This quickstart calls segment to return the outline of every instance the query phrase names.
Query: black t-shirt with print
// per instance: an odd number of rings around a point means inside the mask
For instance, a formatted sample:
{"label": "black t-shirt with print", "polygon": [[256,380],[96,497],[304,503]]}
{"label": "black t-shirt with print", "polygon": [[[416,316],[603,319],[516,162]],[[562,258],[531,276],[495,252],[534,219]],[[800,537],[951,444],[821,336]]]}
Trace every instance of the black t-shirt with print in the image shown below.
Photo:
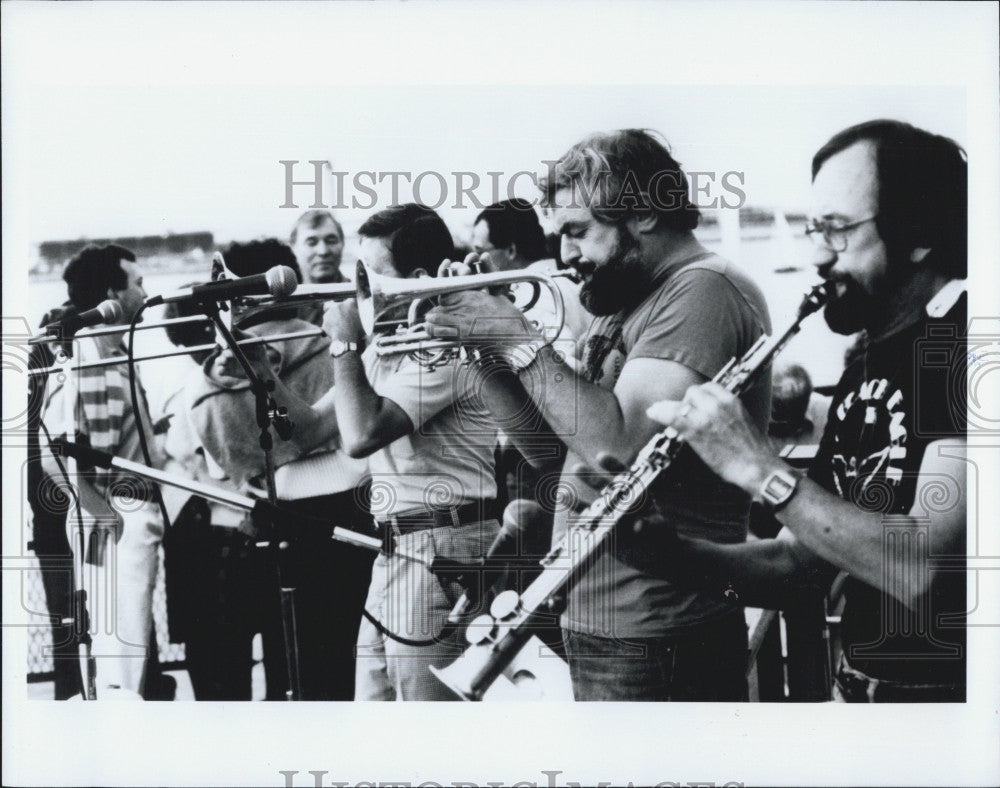
{"label": "black t-shirt with print", "polygon": [[[917,323],[864,348],[847,367],[835,391],[826,429],[809,476],[828,490],[864,509],[884,514],[883,551],[914,551],[927,555],[930,521],[923,518],[957,503],[958,485],[949,478],[927,478],[918,490],[917,477],[927,447],[932,441],[966,435],[966,299],[964,293],[940,320],[924,316]],[[965,580],[963,539],[959,556],[927,556],[935,565],[952,567],[936,576],[934,588],[911,610],[889,595],[852,577],[847,580],[842,628],[843,649],[852,667],[878,679],[915,684],[965,683]],[[906,524],[899,518],[913,509],[917,519]],[[899,587],[909,579],[887,577],[887,583]]]}

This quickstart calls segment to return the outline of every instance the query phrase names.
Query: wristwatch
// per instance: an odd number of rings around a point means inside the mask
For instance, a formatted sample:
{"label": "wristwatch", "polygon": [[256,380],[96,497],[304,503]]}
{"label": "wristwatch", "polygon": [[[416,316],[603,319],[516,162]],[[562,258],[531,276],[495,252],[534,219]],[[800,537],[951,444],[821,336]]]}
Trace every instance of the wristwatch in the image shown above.
{"label": "wristwatch", "polygon": [[348,342],[338,339],[332,339],[330,345],[330,354],[332,358],[337,358],[349,352],[358,352],[359,348],[359,343],[355,342]]}
{"label": "wristwatch", "polygon": [[784,508],[796,493],[799,482],[803,474],[790,470],[780,469],[774,471],[767,476],[755,496],[756,500],[772,512],[777,512]]}

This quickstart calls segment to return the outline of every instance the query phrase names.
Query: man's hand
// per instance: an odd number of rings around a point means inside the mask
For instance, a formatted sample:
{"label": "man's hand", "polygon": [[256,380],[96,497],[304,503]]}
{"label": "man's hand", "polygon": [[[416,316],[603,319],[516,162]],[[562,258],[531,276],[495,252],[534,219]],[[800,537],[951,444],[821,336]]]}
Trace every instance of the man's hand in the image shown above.
{"label": "man's hand", "polygon": [[[503,345],[516,346],[542,337],[521,311],[504,294],[496,295],[483,290],[468,289],[441,295],[437,307],[429,311],[425,317],[428,332],[432,337],[444,339],[460,339],[463,343],[499,346]],[[480,256],[472,252],[463,263],[443,262],[437,275],[440,279],[446,270],[454,277],[469,275],[472,271],[472,265],[478,263],[486,274],[493,267],[487,254]]]}
{"label": "man's hand", "polygon": [[331,339],[351,343],[362,343],[365,337],[365,332],[361,322],[356,299],[351,298],[346,300],[326,303],[324,309],[323,329]]}
{"label": "man's hand", "polygon": [[[623,517],[616,535],[616,554],[619,559],[642,570],[649,570],[648,557],[669,563],[670,559],[679,553],[677,533],[662,512],[652,495],[647,494],[641,504]],[[597,457],[597,468],[581,464],[575,465],[570,472],[574,478],[589,486],[598,495],[613,481],[614,477],[626,470],[625,466],[612,455],[602,452]],[[660,574],[665,570],[661,564],[657,569]]]}
{"label": "man's hand", "polygon": [[655,403],[646,410],[649,417],[676,430],[682,439],[691,446],[704,462],[723,479],[738,486],[751,495],[756,494],[771,471],[787,467],[772,452],[766,439],[750,421],[740,400],[717,383],[709,382],[688,388],[682,401],[667,400]]}
{"label": "man's hand", "polygon": [[163,435],[167,433],[170,427],[171,420],[175,414],[173,413],[167,413],[158,418],[152,425],[154,435]]}
{"label": "man's hand", "polygon": [[[280,355],[276,350],[260,343],[240,345],[241,349],[254,373],[263,379],[267,379],[278,374],[281,362]],[[246,374],[242,365],[229,347],[223,347],[212,362],[211,373],[213,378],[222,385],[237,385],[246,381]],[[252,338],[252,334],[233,328],[232,333],[237,340]]]}

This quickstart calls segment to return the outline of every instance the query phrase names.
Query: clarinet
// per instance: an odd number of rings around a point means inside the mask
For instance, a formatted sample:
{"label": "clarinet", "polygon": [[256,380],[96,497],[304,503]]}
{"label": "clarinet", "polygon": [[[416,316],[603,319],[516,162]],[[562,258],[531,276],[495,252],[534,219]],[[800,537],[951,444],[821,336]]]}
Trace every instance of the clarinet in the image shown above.
{"label": "clarinet", "polygon": [[[657,434],[641,449],[631,467],[614,478],[568,530],[563,539],[540,561],[543,571],[521,595],[510,589],[498,595],[491,606],[490,614],[477,617],[468,626],[465,637],[471,645],[448,667],[430,669],[434,675],[466,701],[479,701],[532,637],[531,628],[541,614],[550,614],[556,609],[555,600],[575,585],[583,575],[590,559],[626,514],[634,509],[656,478],[671,465],[683,443],[676,431],[669,427]],[[799,331],[803,320],[821,309],[830,295],[825,282],[813,287],[803,298],[794,321],[785,332],[774,338],[763,334],[740,359],[732,358],[712,380],[738,396],[745,391]]]}

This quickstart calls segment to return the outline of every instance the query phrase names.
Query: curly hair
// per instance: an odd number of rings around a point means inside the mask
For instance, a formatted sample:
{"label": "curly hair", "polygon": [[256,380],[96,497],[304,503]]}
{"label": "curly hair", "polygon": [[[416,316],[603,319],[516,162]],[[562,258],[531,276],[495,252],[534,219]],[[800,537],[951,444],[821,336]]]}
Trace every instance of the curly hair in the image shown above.
{"label": "curly hair", "polygon": [[688,179],[666,144],[657,139],[650,131],[639,129],[625,129],[608,133],[595,133],[578,142],[555,163],[540,184],[545,205],[554,206],[557,191],[573,187],[580,193],[594,217],[606,223],[620,223],[639,213],[655,213],[659,226],[678,231],[691,231],[697,226],[701,211],[690,201]]}

